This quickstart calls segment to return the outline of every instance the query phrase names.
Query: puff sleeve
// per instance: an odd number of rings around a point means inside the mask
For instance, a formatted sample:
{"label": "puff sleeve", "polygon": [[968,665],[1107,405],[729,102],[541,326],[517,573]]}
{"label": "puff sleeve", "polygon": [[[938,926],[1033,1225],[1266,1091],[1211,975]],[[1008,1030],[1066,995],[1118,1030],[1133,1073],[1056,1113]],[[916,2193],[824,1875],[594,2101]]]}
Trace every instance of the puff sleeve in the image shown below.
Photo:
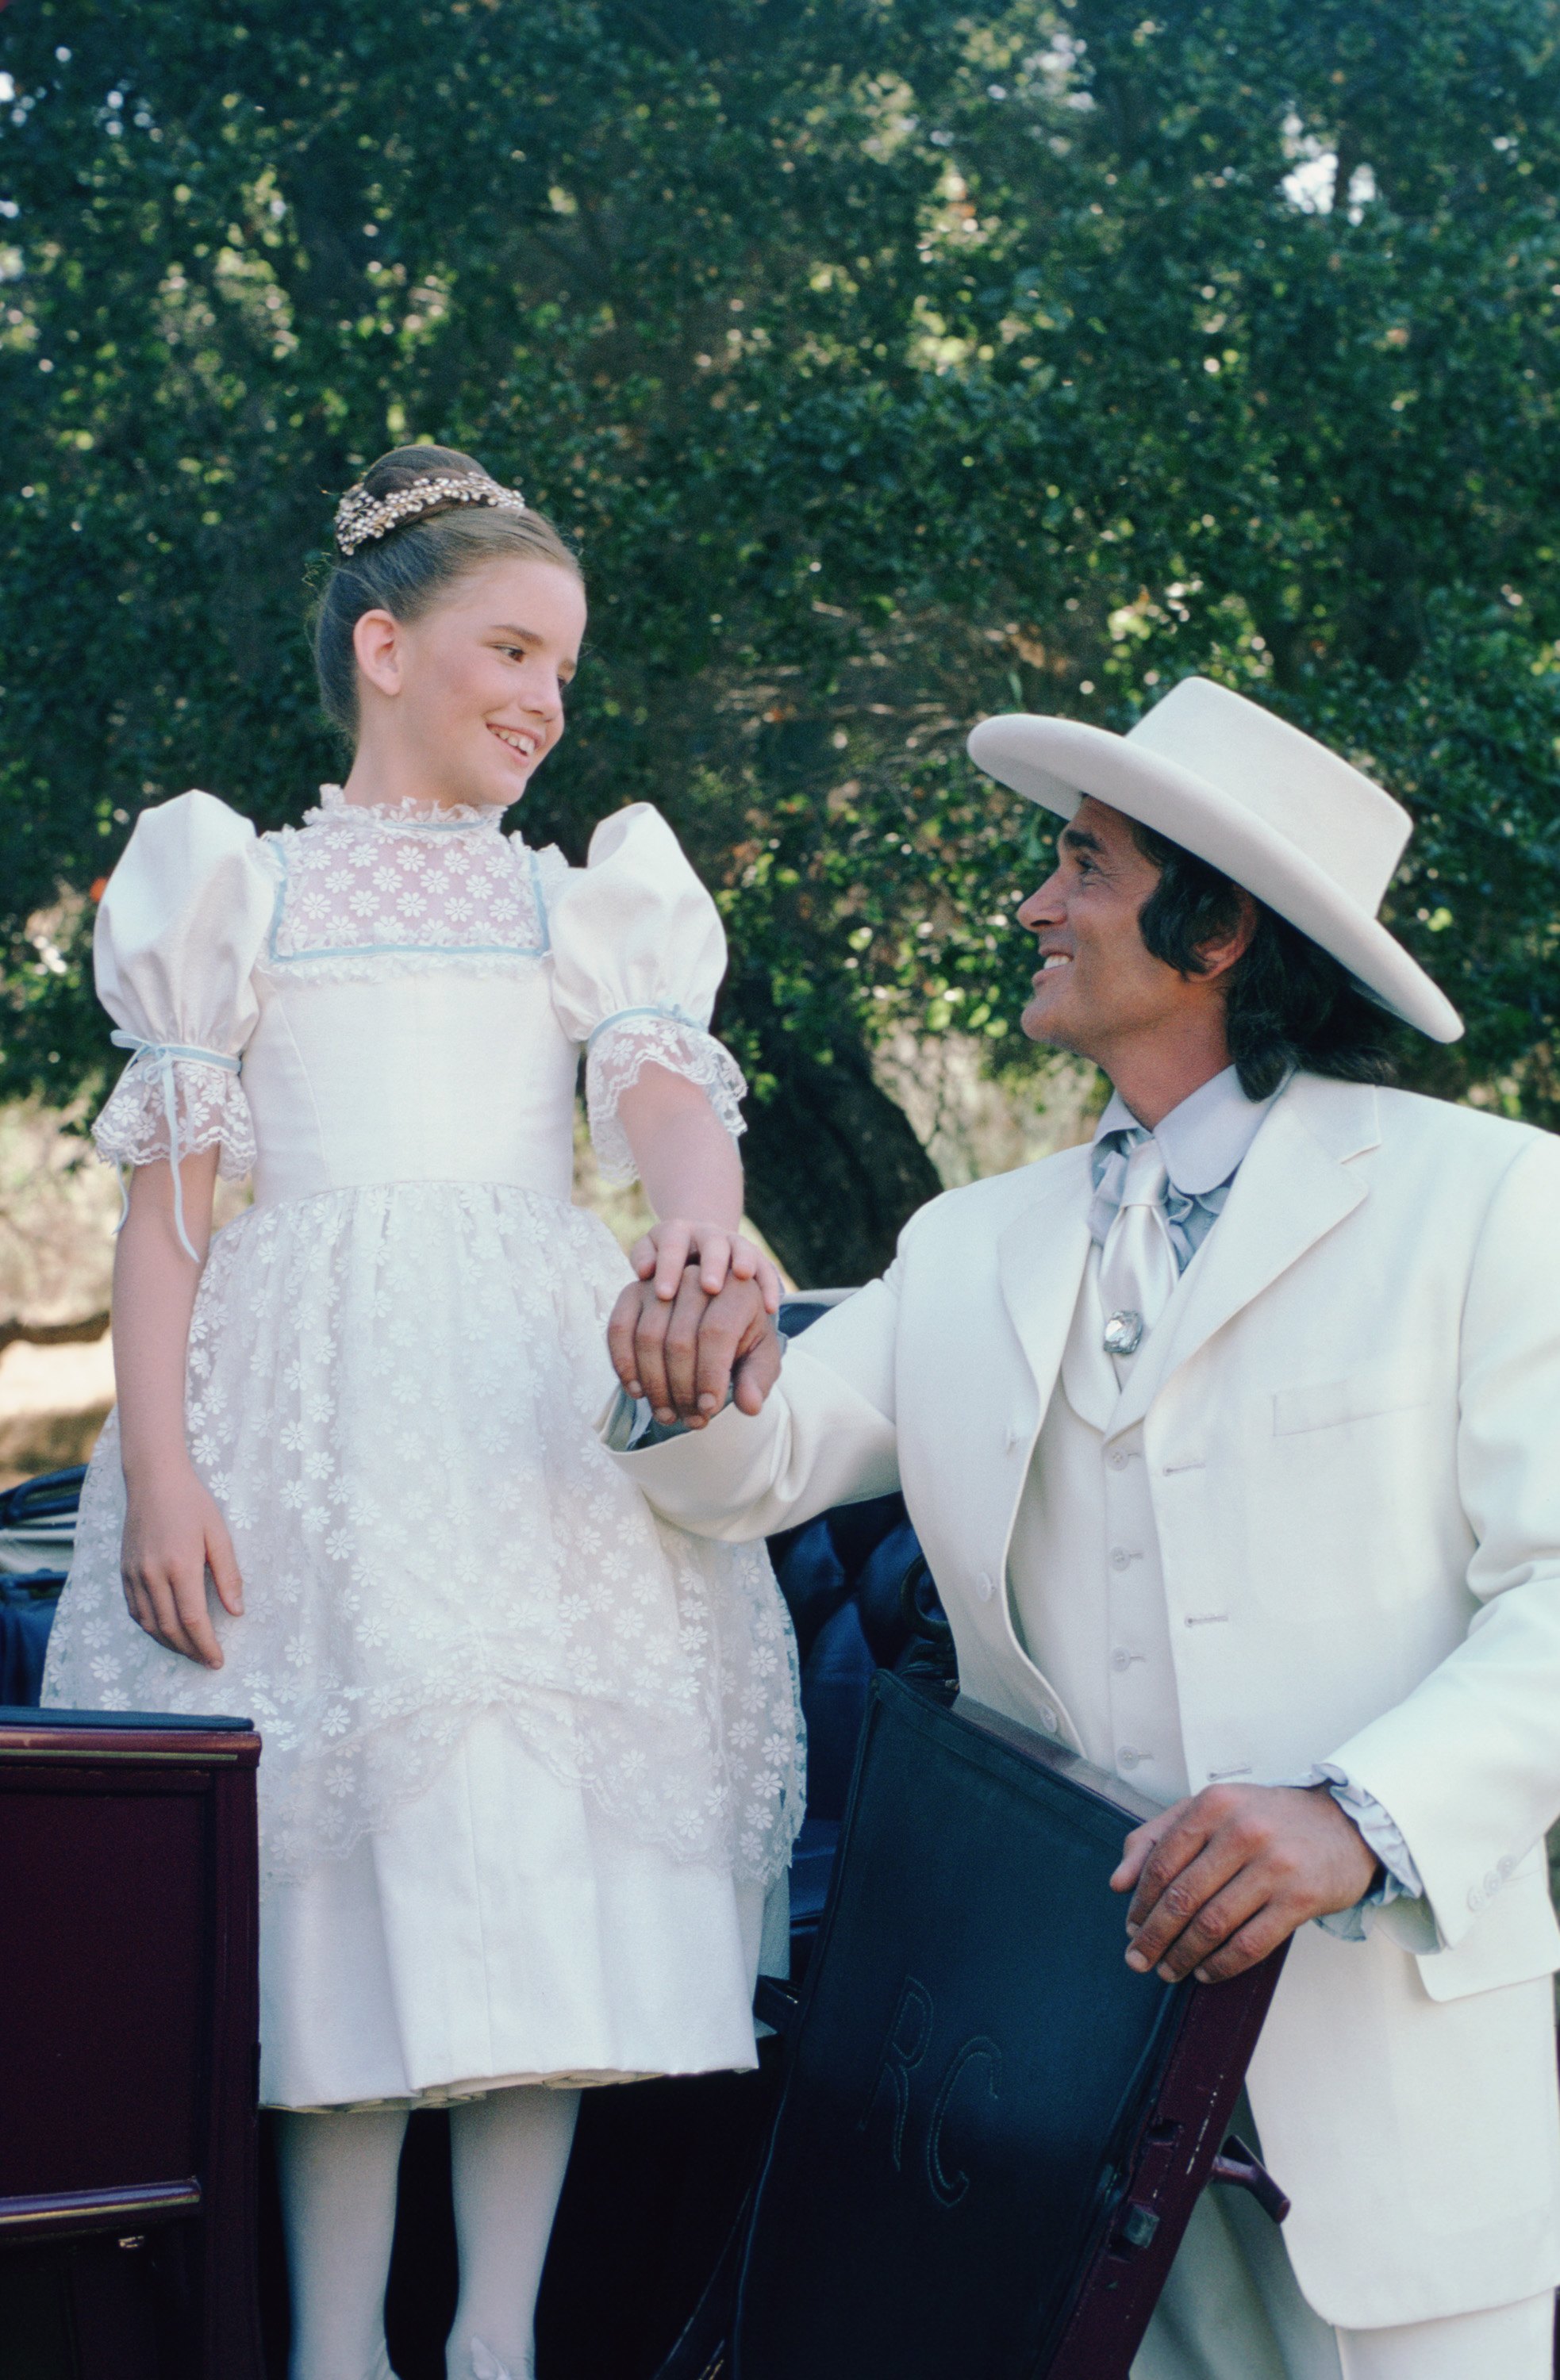
{"label": "puff sleeve", "polygon": [[210,795],[196,790],[143,812],[102,897],[93,939],[97,993],[117,1026],[111,1039],[131,1058],[92,1127],[97,1151],[106,1161],[134,1166],[218,1147],[220,1172],[233,1179],[248,1172],[255,1160],[252,1126],[239,1075],[240,1054],[259,1016],[251,978],[268,928],[275,895],[270,870],[251,824]]}
{"label": "puff sleeve", "polygon": [[631,1182],[637,1170],[618,1112],[622,1097],[650,1062],[684,1075],[705,1090],[719,1119],[735,1136],[744,1129],[737,1105],[747,1087],[734,1058],[706,1029],[727,959],[725,934],[714,903],[693,871],[670,828],[652,806],[636,803],[600,824],[591,839],[586,868],[573,873],[554,906],[550,922],[555,1009],[567,1033],[587,1045],[586,1094],[591,1136],[603,1172],[611,1182]]}

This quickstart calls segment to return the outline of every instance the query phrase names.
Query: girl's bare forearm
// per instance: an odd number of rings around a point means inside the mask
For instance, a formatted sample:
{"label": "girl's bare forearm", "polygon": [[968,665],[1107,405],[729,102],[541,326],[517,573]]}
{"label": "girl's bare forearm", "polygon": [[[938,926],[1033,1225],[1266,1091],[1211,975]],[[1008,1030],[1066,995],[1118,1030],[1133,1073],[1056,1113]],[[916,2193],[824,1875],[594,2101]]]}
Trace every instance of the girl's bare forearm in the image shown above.
{"label": "girl's bare forearm", "polygon": [[[131,1178],[128,1213],[116,1247],[113,1295],[113,1337],[123,1466],[128,1483],[188,1463],[184,1402],[189,1327],[201,1270],[180,1245],[175,1222],[172,1171],[166,1161],[136,1168]],[[203,1259],[209,1238],[218,1159],[214,1148],[185,1160],[180,1171],[186,1231]]]}
{"label": "girl's bare forearm", "polygon": [[680,1218],[721,1225],[736,1232],[743,1213],[743,1172],[735,1143],[700,1086],[658,1065],[649,1064],[621,1099],[620,1115],[649,1202],[659,1219]]}

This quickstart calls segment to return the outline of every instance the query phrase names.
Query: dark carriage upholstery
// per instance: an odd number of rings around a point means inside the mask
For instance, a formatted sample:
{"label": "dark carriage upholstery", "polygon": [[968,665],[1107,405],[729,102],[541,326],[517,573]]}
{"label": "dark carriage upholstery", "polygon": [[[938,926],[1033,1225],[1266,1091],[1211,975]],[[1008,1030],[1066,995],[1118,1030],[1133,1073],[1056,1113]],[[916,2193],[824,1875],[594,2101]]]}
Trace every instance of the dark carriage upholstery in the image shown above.
{"label": "dark carriage upholstery", "polygon": [[48,1638],[60,1583],[57,1573],[44,1570],[13,1576],[0,1575],[0,1705],[8,1707],[36,1707],[40,1700]]}
{"label": "dark carriage upholstery", "polygon": [[[794,1962],[800,1971],[818,1926],[849,1789],[862,1724],[874,1671],[922,1666],[945,1642],[945,1627],[920,1560],[920,1548],[901,1496],[895,1494],[840,1507],[769,1540],[769,1551],[797,1633],[808,1744],[807,1815],[793,1862],[791,1881]],[[778,1319],[786,1337],[798,1337],[829,1309],[803,1296],[786,1301]]]}
{"label": "dark carriage upholstery", "polygon": [[33,1707],[39,1704],[48,1638],[74,1526],[85,1466],[73,1466],[22,1482],[0,1494],[0,1539],[6,1540],[9,1560],[0,1563],[0,1706]]}
{"label": "dark carriage upholstery", "polygon": [[797,1632],[808,1741],[807,1816],[792,1864],[793,1925],[800,1942],[815,1931],[848,1791],[858,1740],[872,1676],[879,1667],[894,1669],[913,1644],[901,1611],[901,1585],[920,1549],[900,1498],[896,1494],[834,1512],[770,1541],[771,1556]]}

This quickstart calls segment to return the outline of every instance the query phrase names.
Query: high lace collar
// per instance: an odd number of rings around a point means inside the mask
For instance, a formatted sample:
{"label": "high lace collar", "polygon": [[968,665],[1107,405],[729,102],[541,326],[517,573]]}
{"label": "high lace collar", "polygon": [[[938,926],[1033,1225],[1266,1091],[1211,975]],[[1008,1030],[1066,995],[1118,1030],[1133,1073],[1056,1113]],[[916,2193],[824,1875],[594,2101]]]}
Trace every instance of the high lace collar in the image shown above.
{"label": "high lace collar", "polygon": [[347,801],[341,785],[322,784],[320,806],[304,813],[304,825],[324,824],[406,831],[498,830],[505,811],[494,805],[441,805],[404,798],[397,804],[365,805]]}

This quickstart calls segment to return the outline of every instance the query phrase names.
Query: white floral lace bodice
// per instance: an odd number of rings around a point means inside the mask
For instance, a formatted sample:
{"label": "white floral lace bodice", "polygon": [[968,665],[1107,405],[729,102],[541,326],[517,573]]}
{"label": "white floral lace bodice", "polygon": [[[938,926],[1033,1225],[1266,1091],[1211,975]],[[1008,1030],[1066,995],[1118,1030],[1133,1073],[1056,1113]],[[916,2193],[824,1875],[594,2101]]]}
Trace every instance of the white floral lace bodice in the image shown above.
{"label": "white floral lace bodice", "polygon": [[263,837],[213,797],[194,792],[144,814],[104,897],[95,941],[99,989],[132,1059],[94,1127],[101,1154],[131,1165],[216,1146],[225,1174],[257,1171],[257,1196],[267,1202],[354,1181],[489,1178],[567,1195],[575,1053],[585,1045],[590,1124],[608,1179],[631,1180],[634,1162],[617,1114],[623,1093],[652,1061],[701,1084],[729,1130],[740,1132],[741,1074],[707,1028],[725,951],[716,910],[656,812],[637,804],[598,828],[585,870],[500,831],[497,810],[360,808],[330,786],[301,825]]}
{"label": "white floral lace bodice", "polygon": [[544,958],[549,949],[547,902],[567,881],[567,865],[555,846],[539,852],[497,831],[498,813],[458,808],[439,813],[348,805],[338,787],[327,786],[299,829],[288,828],[265,840],[280,871],[277,905],[265,953],[267,966],[335,978],[384,974],[386,960],[399,968],[485,962],[515,967]]}

